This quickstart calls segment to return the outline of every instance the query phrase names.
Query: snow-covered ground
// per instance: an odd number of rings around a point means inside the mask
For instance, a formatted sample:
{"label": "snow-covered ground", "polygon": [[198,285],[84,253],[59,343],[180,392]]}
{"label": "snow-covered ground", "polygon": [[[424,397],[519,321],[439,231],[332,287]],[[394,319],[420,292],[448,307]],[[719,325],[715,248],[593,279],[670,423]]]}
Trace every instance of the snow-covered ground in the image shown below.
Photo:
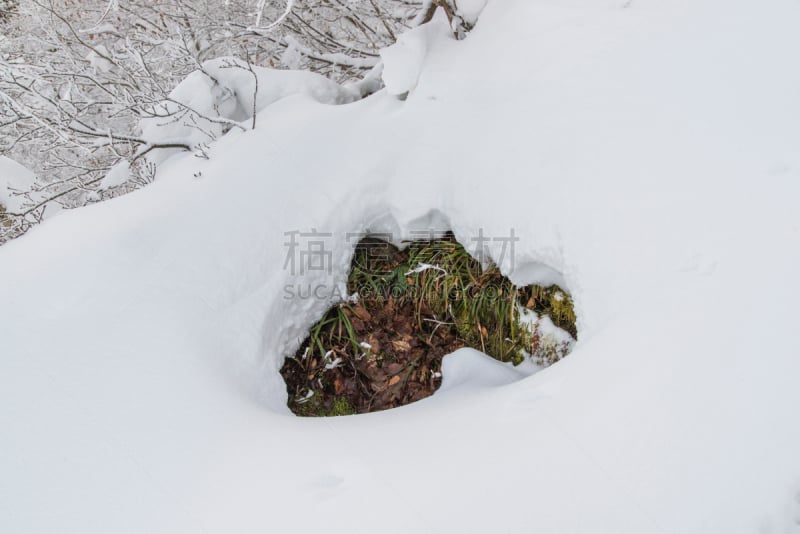
{"label": "snow-covered ground", "polygon": [[[384,92],[351,104],[330,107],[301,94],[280,100],[260,112],[256,131],[233,130],[210,148],[210,160],[179,154],[165,163],[155,184],[135,193],[58,216],[0,250],[0,531],[17,533],[296,532],[800,533],[800,341],[795,331],[800,293],[800,75],[795,56],[800,47],[800,4],[795,0],[631,0],[493,0],[466,41],[453,41],[445,24],[428,30],[410,54],[387,54],[387,68],[412,90],[405,101]],[[365,416],[307,420],[289,414],[278,367],[329,302],[313,299],[284,299],[286,285],[342,282],[351,252],[345,232],[391,230],[396,236],[432,226],[450,226],[465,245],[475,235],[518,237],[515,262],[503,266],[518,282],[560,278],[574,298],[579,316],[579,341],[569,358],[526,379],[468,350],[446,358],[444,390],[409,407]],[[287,265],[286,232],[330,231],[333,270],[293,275]]]}

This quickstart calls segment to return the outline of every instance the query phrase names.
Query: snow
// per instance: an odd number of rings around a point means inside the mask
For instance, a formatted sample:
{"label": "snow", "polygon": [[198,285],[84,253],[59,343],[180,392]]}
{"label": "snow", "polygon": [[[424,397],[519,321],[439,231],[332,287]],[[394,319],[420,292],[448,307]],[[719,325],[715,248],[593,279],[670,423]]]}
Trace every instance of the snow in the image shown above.
{"label": "snow", "polygon": [[461,395],[472,395],[476,390],[507,385],[517,381],[539,370],[536,366],[528,365],[521,368],[501,363],[476,350],[465,348],[454,352],[443,360],[442,371],[442,385],[436,394],[441,398],[446,393],[454,391]]}
{"label": "snow", "polygon": [[487,4],[487,0],[458,0],[457,5],[458,10],[457,14],[465,21],[471,25],[475,25],[477,22],[481,13]]}
{"label": "snow", "polygon": [[[520,320],[530,331],[535,337],[536,349],[531,356],[537,361],[551,363],[559,360],[568,355],[574,347],[576,341],[570,333],[556,326],[550,317],[544,315],[540,316],[534,312],[519,305]],[[559,300],[560,293],[556,293],[553,297]]]}
{"label": "snow", "polygon": [[429,264],[420,261],[417,267],[405,273],[406,276],[417,273],[420,273],[429,270],[435,270],[440,272],[443,274],[447,274],[446,270],[438,266]]}
{"label": "snow", "polygon": [[16,193],[29,191],[33,185],[34,181],[34,173],[15,161],[5,156],[0,156],[0,206],[5,207],[6,211],[16,212],[21,208],[24,198]]}
{"label": "snow", "polygon": [[93,69],[97,72],[110,72],[115,66],[108,58],[113,57],[113,54],[103,45],[101,44],[94,47],[85,58]]}
{"label": "snow", "polygon": [[450,29],[444,17],[437,17],[431,23],[416,27],[400,35],[396,43],[381,50],[380,54],[383,62],[383,69],[382,76],[387,92],[392,95],[403,95],[411,91],[416,87],[423,68],[425,64],[425,59],[432,42],[446,39],[450,33]]}
{"label": "snow", "polygon": [[[273,69],[255,66],[250,70],[247,63],[235,58],[223,57],[204,62],[202,68],[190,74],[169,94],[170,100],[163,103],[156,111],[160,115],[141,120],[142,137],[152,144],[181,142],[191,146],[207,144],[237,125],[241,128],[248,126],[254,114],[283,98],[301,95],[319,103],[333,105],[349,103],[359,98],[356,90],[343,87],[320,75],[311,72]],[[176,151],[163,150],[156,157],[148,156],[152,161],[161,162]],[[180,111],[191,111],[187,116]],[[258,84],[256,92],[256,77]]]}
{"label": "snow", "polygon": [[[163,164],[155,184],[132,194],[62,214],[0,249],[0,429],[0,525],[8,532],[177,532],[352,531],[421,532],[798,533],[800,432],[797,420],[800,342],[794,331],[800,294],[800,216],[795,205],[800,191],[800,72],[791,61],[800,44],[800,4],[792,0],[594,1],[511,0],[489,3],[466,40],[436,39],[426,51],[414,89],[403,102],[387,91],[345,106],[322,105],[302,95],[286,96],[261,109],[255,131],[232,130],[209,148],[208,161],[181,153]],[[540,274],[562,277],[579,314],[579,341],[570,357],[525,379],[469,350],[445,359],[445,391],[405,408],[362,416],[307,421],[287,413],[280,363],[330,303],[313,299],[283,300],[285,284],[340,284],[353,251],[345,232],[390,231],[398,238],[445,222],[465,245],[475,236],[519,236],[513,265],[507,256],[503,270],[518,282]],[[332,270],[293,275],[285,266],[285,231],[330,231]],[[499,259],[502,242],[490,242],[492,256]]]}
{"label": "snow", "polygon": [[103,189],[109,189],[120,185],[127,181],[131,174],[130,163],[126,160],[124,160],[113,166],[101,181],[100,186]]}

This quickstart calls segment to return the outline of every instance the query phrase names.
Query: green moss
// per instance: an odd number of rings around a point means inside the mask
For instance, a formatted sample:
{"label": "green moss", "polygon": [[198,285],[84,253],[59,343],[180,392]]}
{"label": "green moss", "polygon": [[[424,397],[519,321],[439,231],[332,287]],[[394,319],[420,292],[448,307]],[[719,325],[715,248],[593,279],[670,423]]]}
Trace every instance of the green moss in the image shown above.
{"label": "green moss", "polygon": [[332,405],[328,408],[321,394],[316,391],[313,396],[305,401],[297,402],[290,399],[289,404],[295,414],[304,417],[327,417],[352,415],[356,413],[356,410],[348,399],[342,396],[334,398]]}
{"label": "green moss", "polygon": [[290,397],[289,401],[289,405],[294,413],[299,416],[306,417],[319,417],[326,416],[327,412],[322,397],[315,393],[310,399],[300,402]]}
{"label": "green moss", "polygon": [[343,397],[337,397],[335,398],[331,408],[327,415],[330,416],[341,416],[352,415],[356,413],[356,410],[347,398],[342,396]]}
{"label": "green moss", "polygon": [[557,285],[547,287],[531,285],[520,289],[521,301],[525,306],[540,315],[548,315],[555,325],[569,332],[573,337],[577,337],[576,320],[573,303],[571,297]]}

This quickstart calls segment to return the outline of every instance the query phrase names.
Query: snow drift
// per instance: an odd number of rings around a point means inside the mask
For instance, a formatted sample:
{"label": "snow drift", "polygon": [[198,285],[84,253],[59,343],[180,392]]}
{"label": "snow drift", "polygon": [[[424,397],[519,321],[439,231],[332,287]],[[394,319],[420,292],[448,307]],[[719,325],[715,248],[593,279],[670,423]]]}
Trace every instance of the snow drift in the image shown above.
{"label": "snow drift", "polygon": [[[489,2],[469,38],[457,43],[443,34],[429,43],[414,89],[403,102],[385,92],[345,106],[324,106],[300,97],[286,97],[263,109],[255,131],[232,131],[210,147],[209,161],[180,154],[163,165],[157,183],[133,194],[66,214],[0,249],[0,428],[0,525],[8,532],[200,532],[325,531],[703,533],[798,532],[800,345],[794,329],[800,292],[800,217],[795,205],[800,191],[800,70],[790,67],[800,43],[800,3],[788,0],[761,3],[714,0],[660,2],[512,0]],[[420,403],[381,414],[311,421],[289,416],[278,370],[284,354],[330,303],[282,299],[282,287],[297,280],[285,267],[285,231],[330,231],[333,269],[303,281],[336,284],[351,256],[344,233],[390,228],[399,237],[443,217],[461,243],[476,235],[505,236],[512,227],[518,237],[515,263],[501,266],[513,277],[537,272],[563,277],[576,302],[582,337],[571,356],[553,367],[516,383],[498,369],[476,373],[475,353],[456,355],[453,386]]]}

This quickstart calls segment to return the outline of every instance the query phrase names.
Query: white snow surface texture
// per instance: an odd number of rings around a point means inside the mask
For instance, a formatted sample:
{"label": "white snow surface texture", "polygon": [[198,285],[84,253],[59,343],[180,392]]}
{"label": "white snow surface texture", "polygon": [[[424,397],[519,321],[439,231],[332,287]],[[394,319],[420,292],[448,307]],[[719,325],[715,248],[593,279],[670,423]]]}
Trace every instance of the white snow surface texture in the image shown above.
{"label": "white snow surface texture", "polygon": [[31,187],[34,181],[34,176],[32,172],[16,162],[4,156],[0,156],[0,206],[2,206],[8,211],[15,212],[21,208],[23,197],[14,193],[28,191]]}
{"label": "white snow surface texture", "polygon": [[[507,0],[493,0],[465,41],[453,41],[444,25],[429,44],[416,85],[404,102],[383,92],[351,105],[328,106],[301,95],[284,98],[262,110],[255,131],[232,131],[211,147],[209,161],[179,154],[162,165],[158,181],[141,191],[53,218],[0,250],[0,531],[12,533],[517,532],[566,533],[795,533],[800,531],[800,338],[795,330],[800,299],[800,70],[800,4],[795,0]],[[381,229],[403,232],[446,221],[459,237],[517,235],[516,268],[504,267],[517,281],[560,272],[579,313],[579,342],[568,359],[521,381],[467,350],[446,358],[443,392],[406,408],[362,416],[308,420],[290,415],[278,367],[328,303],[284,298],[284,286],[300,281],[284,268],[286,231],[315,229],[334,233],[334,273],[315,282],[342,281],[351,255],[344,232]]]}

